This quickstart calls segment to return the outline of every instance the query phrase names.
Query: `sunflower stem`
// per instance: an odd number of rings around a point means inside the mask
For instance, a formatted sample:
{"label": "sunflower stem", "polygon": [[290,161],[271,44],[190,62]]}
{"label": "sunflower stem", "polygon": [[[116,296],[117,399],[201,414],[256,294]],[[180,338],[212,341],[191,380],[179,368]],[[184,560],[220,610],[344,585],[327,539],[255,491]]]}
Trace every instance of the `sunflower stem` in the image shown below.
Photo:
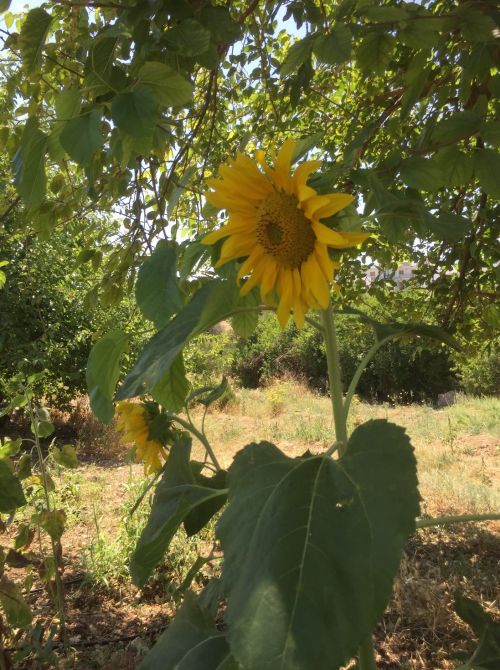
{"label": "sunflower stem", "polygon": [[216,470],[223,470],[206,436],[196,428],[191,421],[186,421],[177,415],[170,412],[167,412],[168,416],[194,435],[202,444],[209,456]]}
{"label": "sunflower stem", "polygon": [[330,300],[327,309],[321,312],[323,324],[327,362],[330,393],[335,429],[336,440],[338,444],[339,455],[342,456],[346,449],[347,445],[347,429],[344,408],[340,361],[333,312],[331,301]]}
{"label": "sunflower stem", "polygon": [[[347,414],[343,396],[340,359],[332,305],[330,300],[327,309],[321,312],[323,324],[330,391],[336,437],[336,441],[328,451],[330,456],[333,452],[336,447],[341,458],[347,451]],[[358,650],[358,664],[359,670],[377,670],[372,636],[368,635],[361,643]],[[355,392],[350,388],[350,398]]]}

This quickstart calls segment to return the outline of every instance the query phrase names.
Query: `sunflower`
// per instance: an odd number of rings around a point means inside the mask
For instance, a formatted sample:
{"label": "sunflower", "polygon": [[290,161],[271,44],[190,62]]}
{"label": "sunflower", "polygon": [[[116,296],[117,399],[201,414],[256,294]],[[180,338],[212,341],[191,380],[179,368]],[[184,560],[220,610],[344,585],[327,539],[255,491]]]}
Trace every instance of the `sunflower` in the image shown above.
{"label": "sunflower", "polygon": [[159,471],[162,466],[162,459],[166,460],[167,452],[159,441],[149,439],[149,414],[147,409],[143,404],[124,402],[117,402],[117,429],[123,431],[123,436],[125,441],[136,444],[136,462],[144,461],[144,465],[145,473],[147,474]]}
{"label": "sunflower", "polygon": [[244,295],[259,284],[262,300],[272,304],[274,291],[278,298],[277,317],[283,329],[292,313],[298,328],[303,327],[305,315],[309,307],[326,309],[329,301],[330,284],[339,265],[330,258],[327,248],[342,249],[358,245],[369,236],[364,233],[351,233],[331,229],[321,222],[349,205],[353,200],[352,195],[341,193],[319,194],[307,184],[308,177],[322,165],[319,161],[305,161],[291,174],[291,161],[296,142],[288,138],[275,158],[274,167],[267,166],[262,151],[257,152],[255,161],[240,153],[232,163],[220,167],[220,179],[209,180],[208,184],[213,190],[206,193],[207,201],[228,213],[228,224],[204,237],[203,243],[209,245],[225,237],[217,267],[237,258],[246,258],[239,269],[238,280],[247,277],[240,294]]}

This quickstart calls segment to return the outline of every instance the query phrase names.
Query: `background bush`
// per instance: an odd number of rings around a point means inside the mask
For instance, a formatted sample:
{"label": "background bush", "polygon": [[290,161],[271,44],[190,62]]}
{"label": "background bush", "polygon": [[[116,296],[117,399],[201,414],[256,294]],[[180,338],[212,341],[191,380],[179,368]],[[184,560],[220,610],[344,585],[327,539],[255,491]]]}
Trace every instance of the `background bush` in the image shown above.
{"label": "background bush", "polygon": [[[309,386],[323,392],[327,387],[325,350],[320,334],[308,324],[301,332],[291,322],[282,333],[273,315],[264,314],[255,332],[247,341],[240,341],[232,372],[243,386],[255,387],[274,377],[291,374],[304,380]],[[457,380],[446,350],[440,346],[411,340],[407,342],[397,342],[387,345],[380,350],[364,372],[358,387],[358,395],[366,400],[410,402],[427,400],[434,401],[439,393],[447,391],[456,386]],[[344,386],[348,383],[360,361],[373,342],[373,332],[351,317],[338,318],[337,330],[342,368],[344,373]]]}
{"label": "background bush", "polygon": [[[71,399],[86,392],[85,370],[94,335],[122,326],[132,335],[131,353],[139,347],[144,327],[134,303],[129,299],[116,306],[95,306],[89,298],[102,272],[98,266],[87,262],[82,262],[78,226],[74,225],[53,234],[49,242],[34,235],[26,238],[17,231],[15,219],[10,219],[0,229],[1,259],[9,263],[2,268],[6,276],[5,286],[0,290],[0,404],[11,395],[9,380],[16,374],[45,373],[36,383],[35,393],[54,407],[66,407]],[[110,234],[112,225],[98,222],[103,234]]]}
{"label": "background bush", "polygon": [[496,395],[500,394],[500,345],[497,341],[489,347],[481,349],[473,355],[469,354],[460,354],[455,357],[456,367],[456,371],[460,380],[460,386],[466,393],[474,395]]}

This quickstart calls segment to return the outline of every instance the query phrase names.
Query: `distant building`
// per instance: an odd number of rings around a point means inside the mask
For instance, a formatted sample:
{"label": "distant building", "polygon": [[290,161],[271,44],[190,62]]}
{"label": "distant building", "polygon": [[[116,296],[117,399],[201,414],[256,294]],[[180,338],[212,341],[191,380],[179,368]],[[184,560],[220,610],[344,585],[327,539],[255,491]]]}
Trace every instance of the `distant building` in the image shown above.
{"label": "distant building", "polygon": [[401,289],[404,282],[412,279],[413,275],[417,268],[415,264],[408,262],[402,262],[395,272],[391,270],[383,270],[373,265],[369,267],[366,273],[366,284],[370,285],[378,279],[391,279],[395,282],[397,290]]}

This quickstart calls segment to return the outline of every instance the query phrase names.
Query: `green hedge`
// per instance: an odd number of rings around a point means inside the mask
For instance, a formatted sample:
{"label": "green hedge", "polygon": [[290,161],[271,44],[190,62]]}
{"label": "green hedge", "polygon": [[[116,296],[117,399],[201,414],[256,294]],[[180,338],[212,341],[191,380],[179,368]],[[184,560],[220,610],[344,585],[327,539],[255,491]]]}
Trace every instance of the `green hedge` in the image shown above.
{"label": "green hedge", "polygon": [[[282,333],[273,315],[267,314],[261,318],[254,334],[247,341],[240,341],[232,371],[243,386],[256,387],[270,378],[290,374],[306,381],[311,387],[323,392],[327,387],[325,350],[320,334],[309,325],[299,332],[291,322]],[[446,350],[443,346],[409,340],[388,344],[379,351],[362,376],[358,388],[358,395],[365,400],[409,402],[422,401],[435,401],[439,393],[445,392],[457,386],[457,376],[453,369]],[[338,318],[337,330],[342,368],[345,376],[344,385],[350,380],[359,362],[373,342],[373,332],[351,317]]]}

